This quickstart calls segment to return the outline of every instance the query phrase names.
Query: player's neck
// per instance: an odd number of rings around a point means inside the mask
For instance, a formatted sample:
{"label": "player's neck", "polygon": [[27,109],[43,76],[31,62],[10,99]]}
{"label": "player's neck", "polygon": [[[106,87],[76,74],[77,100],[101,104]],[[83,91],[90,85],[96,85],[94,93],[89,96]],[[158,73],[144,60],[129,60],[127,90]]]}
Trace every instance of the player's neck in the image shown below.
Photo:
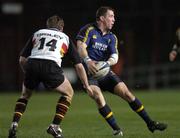
{"label": "player's neck", "polygon": [[98,27],[101,31],[103,35],[104,35],[108,33],[108,31],[103,24],[98,24]]}

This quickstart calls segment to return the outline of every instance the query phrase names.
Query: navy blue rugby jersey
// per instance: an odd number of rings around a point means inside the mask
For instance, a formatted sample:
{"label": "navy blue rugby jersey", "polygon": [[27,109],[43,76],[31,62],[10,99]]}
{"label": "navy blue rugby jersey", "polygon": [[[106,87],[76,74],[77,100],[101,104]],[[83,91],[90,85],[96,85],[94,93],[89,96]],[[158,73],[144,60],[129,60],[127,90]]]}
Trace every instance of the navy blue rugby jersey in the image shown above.
{"label": "navy blue rugby jersey", "polygon": [[118,53],[117,47],[118,43],[117,37],[112,32],[106,33],[108,34],[103,35],[100,29],[98,28],[96,23],[91,23],[86,25],[81,28],[77,36],[76,35],[76,40],[81,40],[81,41],[86,43],[87,47],[88,56],[93,60],[98,61],[107,61],[111,54]]}

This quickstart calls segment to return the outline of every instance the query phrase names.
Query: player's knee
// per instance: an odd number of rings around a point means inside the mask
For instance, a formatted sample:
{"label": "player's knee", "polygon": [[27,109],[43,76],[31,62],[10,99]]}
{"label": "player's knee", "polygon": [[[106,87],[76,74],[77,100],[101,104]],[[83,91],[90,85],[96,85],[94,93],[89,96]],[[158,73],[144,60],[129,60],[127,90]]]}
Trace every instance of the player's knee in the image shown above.
{"label": "player's knee", "polygon": [[96,92],[94,90],[92,94],[88,94],[90,93],[87,94],[94,100],[100,99],[99,98],[99,94]]}
{"label": "player's knee", "polygon": [[27,100],[30,99],[31,95],[32,95],[32,91],[27,89],[25,90],[27,91],[23,91],[20,97],[20,98],[27,99]]}
{"label": "player's knee", "polygon": [[87,93],[89,97],[92,97],[90,98],[94,99],[94,93]]}
{"label": "player's knee", "polygon": [[134,101],[135,97],[130,91],[126,91],[125,93],[124,91],[124,97],[126,101],[130,102]]}
{"label": "player's knee", "polygon": [[92,97],[91,98],[96,102],[99,107],[103,107],[105,105],[105,101],[103,95],[99,93],[94,92]]}

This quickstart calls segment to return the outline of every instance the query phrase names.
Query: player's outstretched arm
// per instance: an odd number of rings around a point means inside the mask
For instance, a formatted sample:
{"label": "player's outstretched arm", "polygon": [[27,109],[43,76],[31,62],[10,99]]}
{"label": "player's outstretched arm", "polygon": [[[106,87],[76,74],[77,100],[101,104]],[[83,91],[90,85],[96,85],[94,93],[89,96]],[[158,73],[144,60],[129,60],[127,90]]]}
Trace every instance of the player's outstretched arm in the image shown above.
{"label": "player's outstretched arm", "polygon": [[86,72],[82,64],[83,63],[79,63],[75,65],[75,68],[78,75],[83,85],[83,86],[87,91],[89,95],[92,95],[93,94],[92,90],[89,85],[87,77]]}

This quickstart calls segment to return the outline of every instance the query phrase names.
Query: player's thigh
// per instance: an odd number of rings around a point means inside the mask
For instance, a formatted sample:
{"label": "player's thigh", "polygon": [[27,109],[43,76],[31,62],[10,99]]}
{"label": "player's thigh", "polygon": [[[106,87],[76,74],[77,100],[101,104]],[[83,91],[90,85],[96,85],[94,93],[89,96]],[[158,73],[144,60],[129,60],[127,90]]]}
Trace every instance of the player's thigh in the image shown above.
{"label": "player's thigh", "polygon": [[114,90],[114,94],[115,94],[121,97],[126,100],[126,101],[131,102],[135,99],[135,97],[132,93],[130,90],[129,92],[129,90],[125,83],[124,82],[120,82],[115,86]]}
{"label": "player's thigh", "polygon": [[41,66],[42,64],[41,73],[40,77],[44,85],[47,89],[54,89],[58,87],[59,85],[63,83],[65,78],[64,79],[64,75],[61,67],[59,65],[58,66],[56,62],[48,60],[44,60],[43,62],[42,60]]}
{"label": "player's thigh", "polygon": [[24,79],[23,81],[25,82],[23,82],[26,88],[32,90],[36,88],[39,84],[40,82],[39,77],[39,73],[38,71],[40,70],[39,65],[39,63],[35,61],[30,59],[26,64],[25,69]]}
{"label": "player's thigh", "polygon": [[74,97],[73,96],[74,91],[73,90],[72,86],[67,78],[65,76],[64,81],[63,83],[62,83],[57,87],[54,89],[56,90],[65,96],[69,97],[70,98]]}

